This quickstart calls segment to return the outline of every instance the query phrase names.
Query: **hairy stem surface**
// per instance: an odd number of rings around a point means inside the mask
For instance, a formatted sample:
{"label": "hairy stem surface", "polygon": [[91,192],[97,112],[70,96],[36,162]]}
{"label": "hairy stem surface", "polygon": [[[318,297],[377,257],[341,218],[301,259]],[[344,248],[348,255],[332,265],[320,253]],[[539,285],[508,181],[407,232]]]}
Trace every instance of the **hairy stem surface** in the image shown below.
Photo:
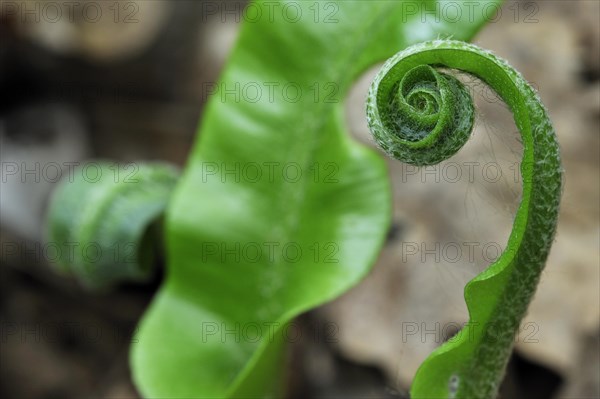
{"label": "hairy stem surface", "polygon": [[439,69],[448,68],[473,75],[488,84],[511,109],[524,146],[521,166],[523,193],[506,249],[496,261],[466,285],[464,294],[470,317],[469,323],[456,336],[433,352],[418,370],[411,389],[411,398],[493,398],[497,394],[512,347],[514,336],[533,296],[552,243],[557,221],[561,187],[561,166],[557,139],[545,109],[534,89],[505,61],[474,45],[452,40],[437,40],[411,46],[388,60],[372,83],[367,102],[368,124],[375,139],[384,151],[398,160],[416,165],[436,164],[455,154],[467,141],[473,126],[474,115],[472,99],[460,81]]}

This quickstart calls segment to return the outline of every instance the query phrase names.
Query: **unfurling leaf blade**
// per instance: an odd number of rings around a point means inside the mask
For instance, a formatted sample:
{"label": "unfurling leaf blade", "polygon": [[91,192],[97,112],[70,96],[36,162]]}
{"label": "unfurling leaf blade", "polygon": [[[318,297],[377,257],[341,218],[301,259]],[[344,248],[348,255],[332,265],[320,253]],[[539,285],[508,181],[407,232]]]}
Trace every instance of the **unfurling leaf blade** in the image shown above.
{"label": "unfurling leaf blade", "polygon": [[[464,17],[450,25],[427,13],[408,14],[406,4],[440,8],[443,1],[404,2],[382,1],[327,1],[336,11],[334,23],[315,22],[313,7],[321,2],[254,2],[264,13],[260,21],[244,23],[238,42],[204,114],[199,136],[166,218],[168,257],[167,279],[144,318],[131,357],[134,381],[145,397],[263,397],[278,391],[282,366],[280,362],[290,320],[298,314],[338,296],[360,280],[369,271],[384,241],[391,216],[391,195],[385,164],[376,154],[351,140],[344,127],[343,101],[356,77],[369,67],[410,44],[444,35],[468,41],[485,21],[482,14],[469,18],[464,1]],[[290,5],[300,10],[296,21],[277,11],[267,18],[268,6],[279,10]],[[300,247],[303,255],[291,259],[282,252],[287,244]],[[262,172],[262,178],[249,177],[243,172],[251,167]],[[244,255],[244,249],[259,247],[262,252],[258,257]],[[259,327],[259,334],[249,336],[248,329]],[[333,247],[333,259],[324,253]],[[325,179],[331,171],[335,172],[332,180]],[[262,96],[256,96],[256,86],[262,90]],[[321,250],[315,259],[314,249]],[[484,5],[499,3],[491,0]],[[272,257],[271,248],[277,246]]]}
{"label": "unfurling leaf blade", "polygon": [[62,272],[74,275],[85,285],[91,288],[106,288],[121,281],[143,281],[148,279],[154,271],[155,256],[162,246],[162,240],[152,224],[158,221],[165,209],[178,177],[178,172],[174,167],[160,163],[148,163],[121,165],[104,161],[87,163],[83,166],[75,169],[61,181],[52,198],[48,215],[48,243],[59,249],[55,264]]}

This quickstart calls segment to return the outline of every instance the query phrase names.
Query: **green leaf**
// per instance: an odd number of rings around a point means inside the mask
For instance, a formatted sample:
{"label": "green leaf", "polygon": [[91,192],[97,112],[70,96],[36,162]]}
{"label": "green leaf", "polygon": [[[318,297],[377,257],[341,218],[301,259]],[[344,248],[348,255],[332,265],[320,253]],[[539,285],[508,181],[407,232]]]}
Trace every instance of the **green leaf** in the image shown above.
{"label": "green leaf", "polygon": [[454,154],[468,139],[473,123],[473,103],[465,87],[452,76],[434,68],[448,68],[473,75],[489,85],[506,102],[513,114],[524,146],[521,167],[523,179],[523,193],[506,249],[497,261],[468,283],[465,289],[465,298],[470,316],[469,323],[454,337],[434,352],[421,366],[413,382],[411,398],[495,398],[504,374],[516,332],[534,293],[551,246],[556,228],[561,191],[561,166],[557,138],[544,106],[536,92],[517,71],[502,59],[474,45],[452,40],[437,40],[411,46],[388,60],[376,77],[369,92],[367,107],[369,125],[377,141],[385,151],[401,161],[419,165],[438,163]]}
{"label": "green leaf", "polygon": [[72,170],[59,185],[52,198],[48,215],[48,247],[56,248],[55,264],[61,272],[75,275],[84,285],[96,289],[103,289],[122,281],[145,281],[151,276],[155,265],[156,253],[162,245],[151,226],[164,211],[178,177],[178,171],[169,165],[158,163],[121,165],[102,161],[87,163],[83,166]]}
{"label": "green leaf", "polygon": [[[200,129],[200,135],[169,207],[166,220],[168,264],[167,279],[143,319],[131,357],[134,381],[144,396],[153,398],[226,397],[251,397],[277,395],[283,383],[282,364],[292,318],[343,293],[367,274],[384,241],[391,214],[391,194],[384,163],[375,153],[350,140],[344,126],[343,100],[356,77],[370,66],[413,43],[447,34],[467,41],[484,22],[483,12],[468,13],[465,1],[461,20],[451,23],[423,11],[441,7],[442,1],[330,1],[326,2],[255,2],[250,6],[263,11],[257,22],[244,22],[238,42],[223,73],[216,93],[208,103]],[[286,254],[285,247],[301,248],[301,255]],[[498,2],[492,0],[478,3],[481,7]],[[257,87],[262,88],[262,96],[256,96]]]}

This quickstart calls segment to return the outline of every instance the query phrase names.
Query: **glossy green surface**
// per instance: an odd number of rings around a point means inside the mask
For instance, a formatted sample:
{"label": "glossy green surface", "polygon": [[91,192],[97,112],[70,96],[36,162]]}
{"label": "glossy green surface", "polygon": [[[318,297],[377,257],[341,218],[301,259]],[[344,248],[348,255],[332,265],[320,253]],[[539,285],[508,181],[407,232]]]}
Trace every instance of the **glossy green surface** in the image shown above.
{"label": "glossy green surface", "polygon": [[[534,293],[552,243],[556,227],[561,189],[561,166],[557,139],[545,109],[534,89],[505,61],[476,46],[459,41],[437,40],[410,47],[389,59],[374,80],[369,93],[367,110],[369,126],[379,144],[391,155],[402,161],[417,164],[430,164],[446,159],[465,143],[469,136],[464,127],[472,125],[472,100],[463,91],[452,86],[454,80],[435,71],[433,67],[450,68],[476,76],[496,91],[512,111],[524,145],[521,167],[523,194],[506,249],[497,261],[465,286],[465,298],[470,314],[469,322],[458,335],[436,350],[421,366],[413,382],[411,393],[412,398],[495,398],[513,345],[514,335]],[[423,119],[428,122],[429,133],[423,133]],[[399,83],[402,96],[396,94]]]}
{"label": "glossy green surface", "polygon": [[[321,19],[315,23],[314,2],[290,2],[290,7],[301,7],[299,21],[291,22],[278,12],[255,23],[244,23],[236,46],[220,79],[220,91],[211,98],[200,127],[200,135],[167,214],[168,277],[144,318],[131,357],[134,381],[145,397],[264,397],[276,393],[283,382],[281,360],[286,337],[282,328],[269,335],[269,326],[283,325],[297,315],[338,296],[360,280],[374,262],[383,243],[391,216],[390,188],[384,164],[378,155],[351,140],[344,128],[343,101],[354,80],[362,71],[410,44],[446,33],[465,40],[472,36],[484,20],[450,24],[435,22],[435,15],[430,15],[426,24],[421,21],[422,13],[407,15],[405,2],[383,1],[321,2]],[[282,247],[295,242],[303,255],[287,259]],[[264,88],[262,97],[255,101],[255,94],[243,93],[254,85]],[[259,340],[255,340],[243,329],[260,327]],[[257,260],[243,250],[261,247]],[[334,12],[333,23],[324,23],[325,12]],[[275,85],[273,98],[268,95],[267,85]],[[268,245],[277,246],[272,257],[267,249]],[[294,86],[302,93],[299,97],[287,86]],[[264,8],[267,3],[257,2],[252,7]],[[275,167],[272,180],[267,165]],[[263,177],[255,181],[257,167]],[[254,168],[250,177],[243,169]],[[288,5],[284,2],[275,4],[282,9]],[[296,182],[297,170],[303,175]]]}
{"label": "glossy green surface", "polygon": [[[344,100],[355,79],[365,70],[411,44],[449,35],[468,41],[484,23],[483,7],[500,3],[496,0],[477,2],[478,12],[472,14],[473,1],[453,1],[462,8],[461,17],[449,22],[430,10],[441,10],[445,1],[259,1],[249,4],[237,43],[202,119],[198,138],[168,207],[165,221],[167,262],[166,280],[143,318],[131,352],[132,375],[139,392],[148,398],[280,397],[285,381],[286,342],[295,340],[292,318],[341,294],[363,278],[375,260],[384,241],[391,219],[391,193],[384,162],[376,153],[350,140],[344,125]],[[77,215],[77,200],[65,192],[56,199],[52,214],[73,206]],[[117,228],[127,231],[129,218],[117,213],[103,216]],[[112,185],[86,187],[99,196],[111,195]],[[93,225],[84,232],[92,239],[96,231]],[[112,233],[116,239],[131,239],[117,231]],[[83,188],[71,195],[87,198]],[[120,269],[107,266],[108,274]],[[69,224],[67,212],[61,216]]]}

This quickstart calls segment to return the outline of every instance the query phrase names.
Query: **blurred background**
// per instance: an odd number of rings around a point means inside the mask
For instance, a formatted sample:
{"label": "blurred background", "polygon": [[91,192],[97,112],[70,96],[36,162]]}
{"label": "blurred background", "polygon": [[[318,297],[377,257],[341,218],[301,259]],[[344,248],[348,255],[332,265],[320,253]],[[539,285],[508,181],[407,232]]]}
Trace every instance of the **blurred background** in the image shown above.
{"label": "blurred background", "polygon": [[[192,1],[81,1],[57,15],[52,1],[0,1],[0,160],[3,168],[0,189],[1,244],[0,273],[1,348],[0,353],[0,398],[138,398],[130,379],[127,359],[129,345],[135,344],[135,325],[161,282],[160,274],[150,285],[125,285],[108,294],[89,293],[72,280],[59,277],[49,268],[43,247],[45,210],[56,181],[48,165],[66,166],[95,157],[118,161],[161,160],[184,166],[206,101],[236,38],[244,2]],[[309,330],[316,325],[334,326],[331,340],[306,339],[292,344],[290,398],[404,398],[418,365],[436,347],[456,333],[467,318],[462,292],[465,284],[495,259],[507,240],[521,190],[518,166],[521,148],[514,122],[505,105],[481,83],[464,76],[478,103],[475,136],[456,157],[429,169],[415,169],[388,159],[394,191],[394,219],[385,248],[368,278],[341,298],[299,318],[298,322]],[[565,172],[565,186],[557,237],[539,289],[515,341],[515,349],[501,393],[505,398],[600,398],[600,1],[508,1],[474,41],[508,60],[538,90],[558,133]],[[364,98],[376,65],[357,81],[345,104],[348,130],[355,138],[372,147],[364,115]]]}

